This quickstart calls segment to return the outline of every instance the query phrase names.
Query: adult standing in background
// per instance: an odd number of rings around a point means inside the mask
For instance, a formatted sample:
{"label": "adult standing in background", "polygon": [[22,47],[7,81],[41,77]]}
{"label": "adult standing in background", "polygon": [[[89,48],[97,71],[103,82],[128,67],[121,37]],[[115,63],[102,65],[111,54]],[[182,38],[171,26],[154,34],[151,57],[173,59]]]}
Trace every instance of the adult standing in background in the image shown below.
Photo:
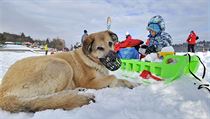
{"label": "adult standing in background", "polygon": [[189,35],[187,40],[186,40],[188,44],[188,52],[193,52],[194,54],[195,50],[196,40],[199,39],[199,38],[194,31],[191,31]]}
{"label": "adult standing in background", "polygon": [[48,44],[46,43],[44,47],[45,53],[46,56],[48,53]]}
{"label": "adult standing in background", "polygon": [[84,34],[82,36],[81,41],[82,45],[85,39],[88,35],[87,30],[84,30]]}
{"label": "adult standing in background", "polygon": [[45,54],[46,56],[48,53],[48,49],[49,39],[47,38],[44,46]]}

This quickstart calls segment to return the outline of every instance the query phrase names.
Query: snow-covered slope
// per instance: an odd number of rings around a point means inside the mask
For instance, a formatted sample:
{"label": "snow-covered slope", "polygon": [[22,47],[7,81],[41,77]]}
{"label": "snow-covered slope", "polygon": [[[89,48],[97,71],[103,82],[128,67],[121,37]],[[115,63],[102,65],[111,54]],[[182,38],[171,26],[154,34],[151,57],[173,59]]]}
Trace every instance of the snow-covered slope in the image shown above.
{"label": "snow-covered slope", "polygon": [[[162,82],[158,82],[154,81],[152,84],[147,86],[145,85],[140,86],[133,89],[121,88],[107,88],[99,90],[87,90],[87,93],[93,93],[96,98],[96,103],[92,103],[88,105],[82,107],[67,111],[61,109],[53,110],[47,110],[39,112],[33,113],[15,113],[15,114],[1,110],[0,111],[0,119],[154,119],[210,119],[210,94],[204,90],[198,90],[192,81],[195,80],[192,76],[183,76],[178,80],[169,85],[166,85]],[[0,78],[3,78],[3,76],[9,67],[11,65],[16,61],[25,57],[32,56],[41,55],[30,52],[21,52],[17,53],[13,52],[0,52]],[[139,74],[135,73],[118,70],[119,71],[110,72],[115,75],[119,78],[122,78],[137,82],[143,79],[138,76]],[[200,56],[207,68],[206,80],[210,81],[210,76],[209,72],[210,64],[210,51],[205,53],[195,53]],[[197,75],[202,75],[202,66],[198,71]]]}
{"label": "snow-covered slope", "polygon": [[28,51],[24,51],[12,52],[2,51],[4,52],[0,52],[0,79],[2,79],[8,68],[14,63],[18,60],[23,59],[23,58],[33,56],[44,55],[44,53],[42,54],[43,53],[39,54],[41,53],[36,53]]}

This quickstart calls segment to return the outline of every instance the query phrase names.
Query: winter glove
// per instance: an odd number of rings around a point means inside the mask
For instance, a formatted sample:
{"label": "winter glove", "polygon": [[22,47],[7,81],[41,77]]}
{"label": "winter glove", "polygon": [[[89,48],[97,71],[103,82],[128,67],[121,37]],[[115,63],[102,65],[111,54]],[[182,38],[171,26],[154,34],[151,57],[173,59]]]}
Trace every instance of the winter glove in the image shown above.
{"label": "winter glove", "polygon": [[140,44],[138,45],[142,45],[144,42],[145,41],[140,41]]}
{"label": "winter glove", "polygon": [[196,36],[196,40],[200,39],[198,38],[200,37]]}
{"label": "winter glove", "polygon": [[157,48],[153,45],[152,45],[148,47],[147,46],[145,54],[149,54],[152,53],[157,52],[156,49]]}
{"label": "winter glove", "polygon": [[142,55],[140,56],[145,55],[146,49],[148,46],[146,45],[141,45],[138,51],[138,52]]}
{"label": "winter glove", "polygon": [[145,49],[149,46],[146,45],[142,45],[139,47]]}

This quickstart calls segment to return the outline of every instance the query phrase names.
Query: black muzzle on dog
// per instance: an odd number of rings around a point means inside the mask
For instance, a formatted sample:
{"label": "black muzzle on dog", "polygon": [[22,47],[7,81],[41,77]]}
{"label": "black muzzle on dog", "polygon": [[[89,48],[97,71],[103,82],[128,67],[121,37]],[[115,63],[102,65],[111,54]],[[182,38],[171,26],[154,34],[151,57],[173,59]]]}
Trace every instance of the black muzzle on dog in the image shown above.
{"label": "black muzzle on dog", "polygon": [[112,71],[114,71],[120,68],[121,64],[121,61],[118,55],[116,55],[118,54],[113,51],[109,51],[109,53],[103,58],[99,58],[100,62],[108,69]]}

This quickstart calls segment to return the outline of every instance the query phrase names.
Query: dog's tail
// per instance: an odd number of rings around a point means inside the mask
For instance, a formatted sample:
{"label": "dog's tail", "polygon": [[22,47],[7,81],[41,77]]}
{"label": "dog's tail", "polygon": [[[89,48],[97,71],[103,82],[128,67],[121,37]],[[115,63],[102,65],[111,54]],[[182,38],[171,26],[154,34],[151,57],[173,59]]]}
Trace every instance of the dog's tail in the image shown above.
{"label": "dog's tail", "polygon": [[23,98],[16,96],[9,95],[7,96],[2,94],[4,93],[0,92],[0,108],[2,108],[4,110],[12,112],[34,112],[43,110],[48,109],[57,109],[59,108],[67,110],[82,106],[90,103],[91,100],[93,100],[94,96],[90,95],[82,95],[77,93],[79,92],[72,90],[67,90],[69,91],[64,91],[52,94],[40,96],[29,98]]}

